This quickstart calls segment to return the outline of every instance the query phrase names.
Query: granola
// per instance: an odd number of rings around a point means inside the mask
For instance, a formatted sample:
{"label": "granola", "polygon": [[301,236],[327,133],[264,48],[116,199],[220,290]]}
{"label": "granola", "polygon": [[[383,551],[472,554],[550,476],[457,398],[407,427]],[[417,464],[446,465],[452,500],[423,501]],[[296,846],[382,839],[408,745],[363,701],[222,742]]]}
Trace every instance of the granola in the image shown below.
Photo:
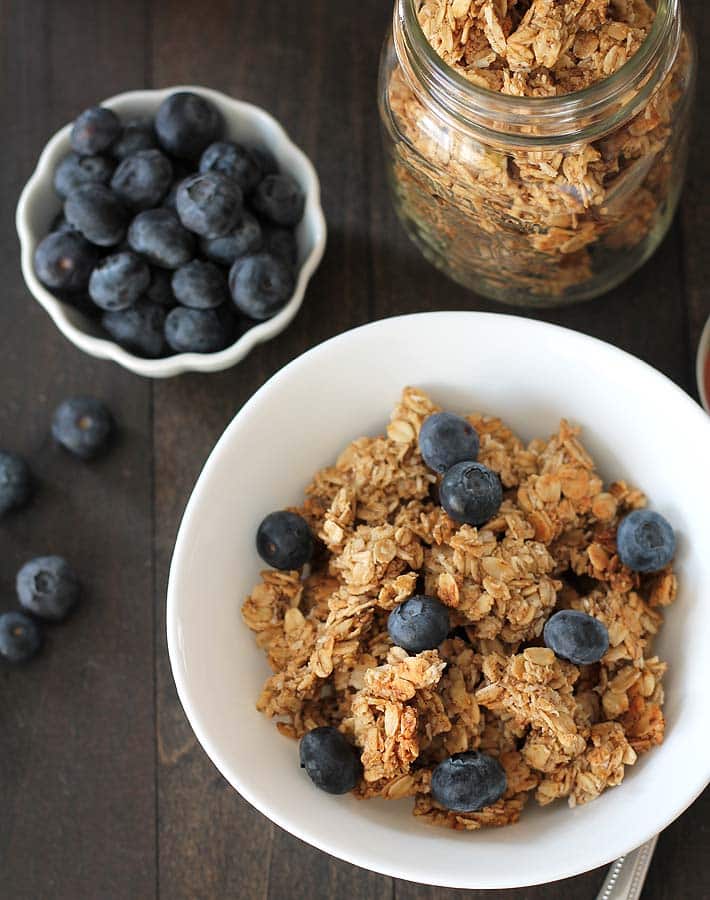
{"label": "granola", "polygon": [[[406,387],[392,415],[386,436],[354,440],[332,466],[315,473],[299,511],[320,539],[308,572],[266,570],[241,609],[272,671],[256,704],[285,735],[297,739],[318,726],[334,726],[359,750],[363,774],[354,791],[359,798],[414,799],[414,814],[430,823],[468,830],[515,823],[530,798],[544,806],[562,797],[572,806],[585,803],[622,781],[626,767],[664,739],[662,679],[667,665],[653,653],[653,639],[663,622],[663,609],[675,600],[677,582],[671,566],[649,576],[633,572],[621,563],[614,544],[618,523],[630,511],[645,506],[644,494],[619,481],[606,486],[579,439],[579,429],[563,419],[555,435],[526,444],[498,419],[476,414],[466,417],[480,436],[480,459],[499,473],[505,490],[500,511],[481,528],[453,521],[435,499],[438,478],[424,464],[416,439],[424,419],[439,409],[421,390]],[[500,799],[477,812],[457,813],[443,807],[432,797],[431,780],[436,766],[454,754],[476,749],[500,761],[508,783]],[[389,612],[416,592],[418,586],[449,608],[451,632],[438,648],[413,654],[393,644],[386,629]],[[540,641],[544,624],[555,611],[581,610],[606,625],[609,649],[597,664],[578,666],[559,658]]]}
{"label": "granola", "polygon": [[[692,50],[683,36],[674,58],[658,67],[656,87],[639,109],[635,96],[644,86],[627,89],[623,102],[629,115],[609,112],[609,128],[588,141],[578,137],[562,144],[538,125],[537,110],[531,108],[520,133],[540,140],[523,146],[507,135],[491,112],[485,139],[437,108],[402,57],[392,62],[385,78],[385,108],[388,127],[389,173],[398,212],[427,257],[464,284],[503,301],[546,304],[587,297],[604,290],[639,263],[664,232],[682,180],[687,98],[691,90]],[[648,38],[656,15],[652,0],[418,0],[418,19],[424,36],[445,63],[473,85],[499,94],[523,98],[556,98],[575,94],[617,73]],[[580,135],[593,119],[578,114],[575,132]]]}

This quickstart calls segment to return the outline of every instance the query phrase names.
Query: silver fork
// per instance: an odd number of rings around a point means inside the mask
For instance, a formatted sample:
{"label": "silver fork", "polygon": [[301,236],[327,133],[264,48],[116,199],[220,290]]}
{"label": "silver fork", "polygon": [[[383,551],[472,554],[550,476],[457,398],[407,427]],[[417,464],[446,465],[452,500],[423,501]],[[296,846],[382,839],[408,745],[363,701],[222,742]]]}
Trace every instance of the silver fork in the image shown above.
{"label": "silver fork", "polygon": [[610,867],[603,885],[596,900],[639,900],[657,841],[659,836],[654,836],[651,840],[616,860]]}

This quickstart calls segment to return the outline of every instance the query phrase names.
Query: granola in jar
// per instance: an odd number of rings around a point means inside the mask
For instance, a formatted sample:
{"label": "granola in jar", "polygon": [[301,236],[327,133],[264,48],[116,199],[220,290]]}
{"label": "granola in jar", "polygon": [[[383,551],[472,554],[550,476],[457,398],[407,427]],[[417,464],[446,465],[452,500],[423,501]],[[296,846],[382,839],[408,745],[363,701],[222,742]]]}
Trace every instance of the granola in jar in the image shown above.
{"label": "granola in jar", "polygon": [[[301,507],[267,515],[256,538],[260,554],[272,564],[242,605],[242,616],[272,668],[256,704],[285,736],[301,740],[301,762],[316,785],[335,794],[352,790],[359,798],[413,799],[413,814],[431,823],[466,831],[515,823],[529,800],[544,806],[563,797],[570,806],[586,803],[623,780],[626,768],[664,739],[663,678],[667,666],[653,651],[653,640],[678,589],[672,563],[676,540],[667,522],[647,507],[644,495],[621,480],[605,485],[579,438],[580,430],[563,419],[555,435],[526,444],[500,419],[475,413],[464,418],[442,413],[422,390],[406,387],[383,436],[354,439],[332,465],[315,473]],[[480,498],[483,482],[458,482],[451,476],[462,468],[474,476],[484,470],[499,484],[495,510],[476,520],[476,511],[460,513],[456,495],[462,484]],[[487,792],[479,803],[447,801],[447,779],[458,764],[476,769]],[[449,463],[434,465],[421,429],[438,419]]]}
{"label": "granola in jar", "polygon": [[494,299],[521,305],[556,305],[587,299],[607,291],[641,265],[659,244],[672,220],[683,180],[695,64],[692,43],[682,27],[678,0],[397,0],[392,33],[383,50],[379,93],[388,173],[395,206],[405,228],[427,258],[462,284]]}

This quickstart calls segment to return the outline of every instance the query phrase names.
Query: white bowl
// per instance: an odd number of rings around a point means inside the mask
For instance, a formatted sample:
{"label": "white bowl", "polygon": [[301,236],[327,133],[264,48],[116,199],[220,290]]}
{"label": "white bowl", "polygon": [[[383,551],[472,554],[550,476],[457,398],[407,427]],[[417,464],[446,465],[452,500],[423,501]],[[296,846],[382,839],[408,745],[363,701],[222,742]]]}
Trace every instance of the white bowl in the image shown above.
{"label": "white bowl", "polygon": [[[646,841],[674,820],[706,786],[710,777],[710,717],[707,712],[710,677],[710,524],[707,468],[710,445],[710,420],[682,390],[643,362],[598,340],[547,324],[510,316],[465,312],[417,314],[376,322],[333,338],[302,355],[271,378],[241,409],[212,452],[188,504],[177,540],[169,581],[167,619],[170,658],[180,699],[201,744],[226,779],[257,809],[299,838],[349,862],[398,878],[457,888],[512,888],[564,878],[600,866]],[[629,768],[624,782],[589,804],[571,810],[563,801],[544,809],[530,802],[516,826],[466,833],[428,826],[411,815],[412,801],[359,801],[350,796],[336,798],[318,791],[298,767],[296,743],[282,736],[253,706],[269,668],[239,614],[240,603],[256,582],[262,566],[253,546],[258,523],[267,512],[298,502],[315,469],[331,463],[347,442],[360,435],[381,433],[404,384],[421,386],[446,408],[456,411],[479,410],[499,415],[526,439],[553,433],[563,415],[583,425],[583,439],[607,479],[625,478],[647,491],[653,506],[674,524],[679,540],[677,567],[681,588],[657,642],[658,653],[671,662],[666,684],[666,741]]]}
{"label": "white bowl", "polygon": [[245,357],[255,345],[270,339],[285,329],[300,308],[308,281],[319,264],[325,248],[326,226],[320,203],[320,189],[317,175],[309,159],[290,139],[279,123],[264,110],[254,105],[234,99],[216,91],[197,86],[178,86],[159,90],[141,90],[124,93],[100,102],[124,117],[154,115],[163,99],[177,91],[192,91],[210,100],[223,114],[227,136],[245,143],[262,145],[271,151],[282,170],[291,174],[300,184],[306,196],[304,216],[296,230],[299,252],[299,271],[293,296],[283,309],[271,319],[254,325],[233,344],[222,351],[207,354],[183,353],[160,359],[147,359],[134,355],[100,334],[98,327],[74,308],[56,298],[38,279],[34,271],[33,258],[36,246],[48,232],[53,218],[61,210],[61,201],[52,189],[53,174],[58,162],[70,149],[70,123],[53,136],[43,150],[35,170],[20,196],[16,213],[16,225],[21,245],[21,262],[24,279],[31,293],[49,314],[61,332],[78,348],[95,357],[112,360],[139,375],[158,378],[176,375],[186,371],[213,372],[230,367]]}
{"label": "white bowl", "polygon": [[696,358],[696,380],[698,392],[702,405],[707,412],[710,412],[710,396],[708,396],[705,385],[705,369],[707,361],[710,356],[710,316],[706,322],[699,341]]}

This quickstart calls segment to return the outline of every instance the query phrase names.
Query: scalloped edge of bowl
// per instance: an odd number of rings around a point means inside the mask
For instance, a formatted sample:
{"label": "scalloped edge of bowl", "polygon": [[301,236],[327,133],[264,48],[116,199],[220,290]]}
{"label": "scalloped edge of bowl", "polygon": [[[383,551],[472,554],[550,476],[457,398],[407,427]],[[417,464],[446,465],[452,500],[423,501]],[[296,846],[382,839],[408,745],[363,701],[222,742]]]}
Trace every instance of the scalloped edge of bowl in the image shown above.
{"label": "scalloped edge of bowl", "polygon": [[288,326],[302,305],[307,285],[322,259],[326,243],[326,223],[320,201],[320,183],[314,167],[309,158],[291,139],[281,124],[267,111],[253,104],[233,98],[216,90],[192,85],[178,85],[163,89],[146,89],[120,93],[99,102],[110,108],[125,107],[133,101],[151,99],[158,103],[176,91],[190,91],[208,98],[224,111],[225,107],[259,121],[278,141],[277,155],[286,155],[297,161],[305,181],[306,204],[302,222],[309,222],[314,236],[312,248],[300,266],[294,292],[290,300],[277,315],[248,329],[233,344],[221,351],[213,353],[183,353],[159,359],[149,359],[135,356],[112,341],[87,333],[72,322],[65,309],[66,305],[41,284],[34,271],[33,258],[35,249],[42,237],[35,234],[29,223],[30,207],[46,189],[52,190],[53,166],[59,154],[69,149],[71,122],[55,133],[42,150],[35,169],[21,192],[16,211],[15,222],[21,248],[21,269],[28,290],[49,315],[61,333],[80,350],[96,358],[110,360],[138,375],[153,378],[171,377],[188,371],[209,373],[225,369],[241,361],[255,346],[276,336]]}
{"label": "scalloped edge of bowl", "polygon": [[696,380],[698,393],[701,404],[706,412],[710,413],[710,397],[707,395],[705,385],[705,368],[707,361],[710,356],[710,317],[708,317],[701,334],[696,355]]}

